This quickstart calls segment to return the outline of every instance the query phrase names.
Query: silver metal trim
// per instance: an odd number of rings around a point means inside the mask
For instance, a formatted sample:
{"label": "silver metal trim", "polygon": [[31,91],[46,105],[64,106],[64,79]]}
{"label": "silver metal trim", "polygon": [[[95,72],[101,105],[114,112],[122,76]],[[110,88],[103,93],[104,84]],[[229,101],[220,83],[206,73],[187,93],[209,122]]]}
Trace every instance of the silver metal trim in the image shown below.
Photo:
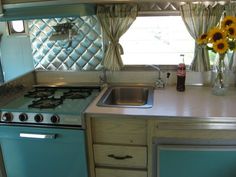
{"label": "silver metal trim", "polygon": [[157,128],[161,130],[236,130],[236,124],[234,123],[227,123],[221,122],[223,123],[218,122],[206,123],[202,122],[198,122],[190,123],[192,122],[186,123],[177,123],[177,122],[174,124],[170,122],[161,122],[157,124]]}
{"label": "silver metal trim", "polygon": [[[120,70],[125,71],[157,71],[152,67],[150,66],[152,65],[126,65]],[[170,71],[171,70],[176,71],[178,66],[179,65],[155,65],[158,66],[161,70],[162,71],[166,71],[166,70]]]}
{"label": "silver metal trim", "polygon": [[[13,114],[13,120],[9,122],[5,122],[3,119],[3,117],[4,113],[8,113],[8,111],[5,111],[3,110],[0,117],[1,117],[0,122],[10,123],[12,124],[16,123],[27,124],[39,124],[44,125],[48,124],[55,125],[64,125],[81,126],[81,115],[79,114],[72,115],[66,114],[59,114],[59,115],[52,112],[50,113],[45,113],[41,112],[41,113],[43,116],[43,121],[39,123],[36,122],[34,118],[39,113],[35,112],[25,112],[17,111],[19,112],[11,111],[13,112],[9,111]],[[28,118],[28,120],[24,121],[23,122],[19,120],[19,116],[22,112],[23,113],[27,114]],[[51,117],[54,115],[56,115],[60,117],[60,122],[58,123],[52,123],[51,121]]]}
{"label": "silver metal trim", "polygon": [[180,11],[171,11],[163,10],[161,11],[140,11],[138,12],[138,16],[180,16]]}
{"label": "silver metal trim", "polygon": [[23,138],[27,138],[42,139],[55,139],[56,138],[56,134],[44,134],[30,133],[20,133],[20,137]]}
{"label": "silver metal trim", "polygon": [[137,0],[113,0],[112,2],[108,0],[79,0],[81,1],[73,0],[54,0],[50,1],[32,2],[27,3],[23,3],[7,4],[3,5],[3,8],[6,9],[20,8],[25,7],[29,7],[44,6],[61,5],[76,4],[80,4],[84,3],[89,4],[95,4],[112,3],[136,3],[139,1]]}

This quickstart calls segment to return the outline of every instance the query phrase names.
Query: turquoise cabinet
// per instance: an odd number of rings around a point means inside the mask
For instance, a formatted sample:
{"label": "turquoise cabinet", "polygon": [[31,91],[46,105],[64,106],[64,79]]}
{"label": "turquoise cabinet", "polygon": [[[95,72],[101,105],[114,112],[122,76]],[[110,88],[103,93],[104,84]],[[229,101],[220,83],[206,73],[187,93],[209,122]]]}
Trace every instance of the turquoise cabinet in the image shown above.
{"label": "turquoise cabinet", "polygon": [[158,145],[157,148],[157,177],[236,177],[236,146],[223,146],[193,145]]}

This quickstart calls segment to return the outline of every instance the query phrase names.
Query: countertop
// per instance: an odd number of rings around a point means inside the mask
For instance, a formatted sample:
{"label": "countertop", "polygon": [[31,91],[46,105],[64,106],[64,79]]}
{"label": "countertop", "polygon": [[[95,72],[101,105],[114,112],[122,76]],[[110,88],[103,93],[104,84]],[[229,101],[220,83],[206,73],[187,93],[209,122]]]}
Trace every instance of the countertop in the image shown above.
{"label": "countertop", "polygon": [[86,110],[85,114],[101,114],[124,115],[134,116],[161,117],[179,117],[202,118],[212,118],[216,119],[225,118],[236,118],[236,88],[232,87],[225,96],[216,96],[211,93],[211,87],[195,86],[186,86],[186,90],[183,92],[177,92],[175,88],[170,86],[164,89],[155,89],[154,92],[153,108],[124,108],[104,107],[100,107],[96,105],[98,101],[105,91],[105,89],[101,91],[101,92],[98,96],[90,105]]}

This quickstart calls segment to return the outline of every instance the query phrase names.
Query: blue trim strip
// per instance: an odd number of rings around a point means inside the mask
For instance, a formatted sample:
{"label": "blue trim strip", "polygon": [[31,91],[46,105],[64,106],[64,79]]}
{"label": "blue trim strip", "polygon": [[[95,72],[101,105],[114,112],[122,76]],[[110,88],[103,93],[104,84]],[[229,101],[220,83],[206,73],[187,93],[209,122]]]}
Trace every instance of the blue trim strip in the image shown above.
{"label": "blue trim strip", "polygon": [[75,4],[71,5],[59,5],[47,6],[31,7],[19,8],[5,9],[3,13],[4,14],[1,18],[0,16],[0,21],[4,21],[21,20],[37,19],[50,18],[71,17],[86,16],[92,15],[95,15],[96,11],[96,5],[92,4],[79,4],[73,5]]}

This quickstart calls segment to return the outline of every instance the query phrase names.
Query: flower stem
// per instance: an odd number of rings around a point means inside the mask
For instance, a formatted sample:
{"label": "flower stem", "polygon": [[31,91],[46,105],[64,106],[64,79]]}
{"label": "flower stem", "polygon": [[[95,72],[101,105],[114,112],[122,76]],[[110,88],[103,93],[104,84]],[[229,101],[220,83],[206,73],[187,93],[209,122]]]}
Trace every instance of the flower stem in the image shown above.
{"label": "flower stem", "polygon": [[223,73],[222,69],[224,68],[221,68],[225,66],[222,66],[223,62],[224,62],[224,58],[225,54],[220,54],[219,59],[219,66],[218,70],[219,70],[217,77],[218,80],[219,78],[220,88],[224,88]]}

